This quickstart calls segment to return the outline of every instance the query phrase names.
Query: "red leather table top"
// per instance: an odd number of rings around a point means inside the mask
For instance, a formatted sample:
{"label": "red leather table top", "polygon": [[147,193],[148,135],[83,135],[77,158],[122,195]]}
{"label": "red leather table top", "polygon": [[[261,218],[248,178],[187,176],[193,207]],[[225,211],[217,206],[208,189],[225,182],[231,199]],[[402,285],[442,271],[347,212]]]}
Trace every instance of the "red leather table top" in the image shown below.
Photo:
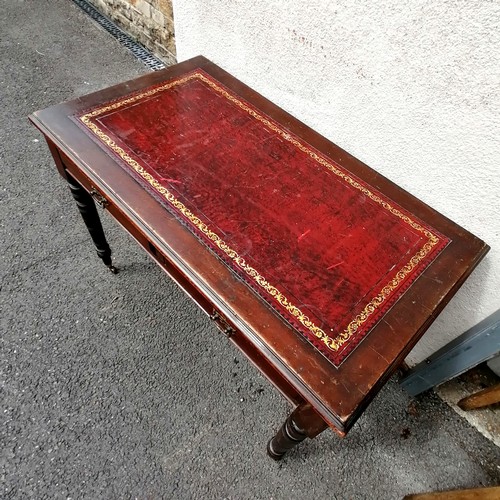
{"label": "red leather table top", "polygon": [[77,114],[74,120],[152,194],[273,309],[335,365],[339,366],[413,282],[447,245],[450,240],[296,136],[199,68],[192,72]]}

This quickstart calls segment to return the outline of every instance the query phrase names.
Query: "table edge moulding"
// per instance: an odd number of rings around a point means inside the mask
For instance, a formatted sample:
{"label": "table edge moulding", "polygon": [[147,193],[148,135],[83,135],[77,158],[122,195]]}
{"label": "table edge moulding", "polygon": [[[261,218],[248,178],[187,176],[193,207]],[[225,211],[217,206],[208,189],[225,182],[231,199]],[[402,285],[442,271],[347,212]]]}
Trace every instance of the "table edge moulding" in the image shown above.
{"label": "table edge moulding", "polygon": [[328,426],[344,435],[488,251],[488,245],[332,143],[201,55],[160,71],[34,113],[29,119],[43,133],[60,174],[66,179],[98,253],[111,272],[116,272],[95,204],[103,206],[175,282],[200,306],[222,331],[296,408],[267,446],[269,455],[276,460],[306,437],[313,438]]}

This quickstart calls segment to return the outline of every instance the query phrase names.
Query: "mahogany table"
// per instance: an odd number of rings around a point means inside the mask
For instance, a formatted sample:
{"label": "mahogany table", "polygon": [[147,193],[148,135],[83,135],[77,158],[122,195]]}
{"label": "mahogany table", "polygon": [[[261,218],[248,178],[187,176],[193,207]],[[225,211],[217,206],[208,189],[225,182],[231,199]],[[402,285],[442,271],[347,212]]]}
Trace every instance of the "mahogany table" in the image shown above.
{"label": "mahogany table", "polygon": [[33,114],[29,119],[43,132],[60,174],[66,179],[103,262],[116,273],[94,202],[104,207],[143,248],[168,273],[264,375],[296,406],[294,411],[268,445],[268,454],[276,460],[306,437],[313,438],[328,426],[344,435],[485,254],[489,246],[315,132],[202,56],[168,68]]}

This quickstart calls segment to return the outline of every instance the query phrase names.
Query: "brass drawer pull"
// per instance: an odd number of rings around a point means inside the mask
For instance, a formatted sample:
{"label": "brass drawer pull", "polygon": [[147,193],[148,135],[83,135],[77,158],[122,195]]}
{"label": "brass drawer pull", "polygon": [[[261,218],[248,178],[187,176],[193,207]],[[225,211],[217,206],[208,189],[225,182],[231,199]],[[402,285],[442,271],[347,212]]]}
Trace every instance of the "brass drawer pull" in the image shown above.
{"label": "brass drawer pull", "polygon": [[226,337],[229,338],[233,335],[234,335],[235,331],[228,323],[227,321],[218,311],[214,310],[212,314],[209,316],[212,321],[214,321],[221,330]]}
{"label": "brass drawer pull", "polygon": [[106,208],[107,204],[109,203],[107,199],[102,195],[94,188],[92,188],[90,192],[90,194],[97,204],[103,208]]}

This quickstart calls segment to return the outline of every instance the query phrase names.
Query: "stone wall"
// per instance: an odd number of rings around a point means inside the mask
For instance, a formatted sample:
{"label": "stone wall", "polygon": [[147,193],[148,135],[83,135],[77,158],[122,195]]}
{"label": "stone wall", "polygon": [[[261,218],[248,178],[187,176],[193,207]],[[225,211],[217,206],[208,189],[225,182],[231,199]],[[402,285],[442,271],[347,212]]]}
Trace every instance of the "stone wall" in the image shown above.
{"label": "stone wall", "polygon": [[111,19],[126,32],[168,64],[176,62],[176,54],[172,5],[172,0],[89,0],[93,5],[102,13]]}

